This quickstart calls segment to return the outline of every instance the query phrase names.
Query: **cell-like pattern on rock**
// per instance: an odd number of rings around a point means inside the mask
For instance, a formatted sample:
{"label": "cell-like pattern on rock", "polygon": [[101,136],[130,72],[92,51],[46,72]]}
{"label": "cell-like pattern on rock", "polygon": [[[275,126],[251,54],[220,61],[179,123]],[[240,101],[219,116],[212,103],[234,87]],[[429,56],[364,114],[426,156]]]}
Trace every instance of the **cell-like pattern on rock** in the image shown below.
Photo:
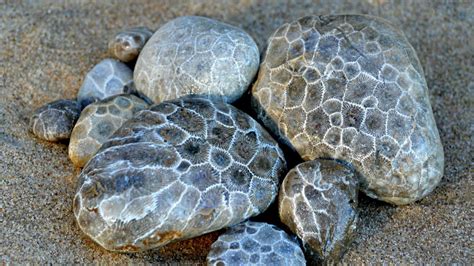
{"label": "cell-like pattern on rock", "polygon": [[83,108],[91,103],[101,100],[114,95],[134,93],[133,76],[132,70],[128,66],[121,62],[114,59],[104,59],[96,65],[88,72],[78,93],[77,98]]}
{"label": "cell-like pattern on rock", "polygon": [[382,19],[360,15],[340,15],[336,16],[311,16],[283,25],[270,37],[264,59],[261,65],[258,78],[252,90],[252,103],[263,123],[285,143],[297,151],[305,161],[321,158],[341,159],[353,164],[362,177],[362,190],[369,196],[395,204],[406,204],[422,198],[434,189],[443,175],[444,157],[442,146],[432,112],[423,72],[414,50],[402,33]]}
{"label": "cell-like pattern on rock", "polygon": [[145,27],[134,27],[118,32],[108,44],[109,51],[114,57],[123,62],[130,62],[136,59],[146,43],[153,33],[149,28]]}
{"label": "cell-like pattern on rock", "polygon": [[135,113],[149,107],[142,99],[130,94],[122,94],[113,96],[89,105],[83,110],[72,132],[68,149],[69,157],[76,167],[83,167],[88,161],[99,149],[104,142],[126,121],[132,117]]}
{"label": "cell-like pattern on rock", "polygon": [[252,81],[258,69],[259,63],[259,53],[258,48],[254,41],[247,33],[240,29],[232,26],[209,18],[193,16],[186,16],[177,18],[165,24],[152,36],[143,49],[138,58],[134,73],[134,80],[137,88],[150,98],[157,103],[162,101],[174,99],[191,94],[207,95],[212,98],[221,97],[227,102],[232,102],[236,100],[245,92]]}
{"label": "cell-like pattern on rock", "polygon": [[[196,96],[189,96],[155,105],[138,113],[113,134],[84,168],[79,178],[79,186],[74,202],[74,210],[79,226],[88,236],[107,249],[125,252],[139,251],[165,245],[170,242],[193,237],[239,223],[264,211],[276,197],[279,183],[285,172],[286,166],[282,151],[268,133],[250,116],[219,100],[212,100]],[[248,145],[252,145],[252,156],[242,156],[248,149]],[[217,116],[227,116],[225,120],[218,120]]]}
{"label": "cell-like pattern on rock", "polygon": [[285,232],[274,225],[258,222],[248,221],[229,228],[212,244],[211,249],[207,257],[207,265],[223,266],[228,265],[260,265],[264,266],[268,265],[277,266],[279,265],[284,266],[289,265],[296,266],[300,265],[302,266],[306,265],[305,257],[295,237],[292,237]]}
{"label": "cell-like pattern on rock", "polygon": [[358,216],[357,208],[358,202],[358,179],[353,170],[334,160],[315,160],[302,163],[289,171],[282,184],[278,197],[280,219],[294,233],[302,240],[305,252],[309,261],[318,265],[325,263],[330,264],[336,264],[347,250],[354,238],[357,226]]}
{"label": "cell-like pattern on rock", "polygon": [[56,141],[69,139],[73,128],[81,112],[81,106],[77,101],[71,100],[57,100],[41,107],[36,110],[30,120],[30,127],[32,132],[39,138],[50,141]]}

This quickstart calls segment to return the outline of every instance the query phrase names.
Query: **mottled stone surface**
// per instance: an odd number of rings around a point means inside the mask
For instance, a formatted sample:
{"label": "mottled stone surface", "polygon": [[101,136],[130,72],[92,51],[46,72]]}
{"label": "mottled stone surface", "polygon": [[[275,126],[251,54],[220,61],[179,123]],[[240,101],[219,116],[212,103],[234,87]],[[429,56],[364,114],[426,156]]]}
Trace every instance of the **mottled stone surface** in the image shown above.
{"label": "mottled stone surface", "polygon": [[81,107],[76,100],[64,100],[62,99],[54,101],[43,106],[34,111],[34,113],[30,119],[30,130],[39,138],[50,141],[56,141],[68,139],[70,136],[75,123],[79,117],[81,111]]}
{"label": "mottled stone surface", "polygon": [[111,96],[126,93],[133,93],[133,74],[131,69],[126,65],[114,59],[104,59],[96,65],[88,72],[78,93],[77,98],[83,108],[93,102],[104,99]]}
{"label": "mottled stone surface", "polygon": [[295,237],[292,237],[274,225],[258,222],[247,221],[247,222],[231,227],[212,244],[211,249],[207,257],[207,265],[223,266],[226,265],[270,265],[275,266],[279,265],[284,266],[288,265],[297,266],[302,266],[306,265],[304,255]]}
{"label": "mottled stone surface", "polygon": [[305,17],[282,26],[270,37],[264,61],[261,66],[258,79],[252,90],[255,107],[264,123],[300,154],[303,159],[308,160],[325,157],[342,159],[352,163],[362,175],[362,189],[371,197],[395,204],[405,204],[421,199],[434,189],[443,176],[444,164],[443,150],[429,100],[427,86],[422,69],[414,50],[402,32],[380,18],[358,15]]}
{"label": "mottled stone surface", "polygon": [[259,50],[253,39],[244,31],[235,27],[209,18],[193,16],[184,16],[170,21],[157,30],[143,49],[139,57],[135,68],[134,77],[137,88],[157,103],[190,94],[206,95],[213,98],[221,97],[227,102],[234,102],[245,92],[253,79],[258,69],[259,61]]}
{"label": "mottled stone surface", "polygon": [[[86,74],[96,63],[106,57],[108,36],[132,25],[145,25],[153,29],[178,16],[198,14],[216,19],[240,27],[251,35],[263,52],[267,40],[275,30],[284,23],[309,14],[339,14],[350,13],[371,14],[385,18],[401,29],[415,49],[424,69],[433,110],[445,151],[446,161],[445,174],[439,186],[429,195],[419,202],[399,208],[365,197],[359,202],[361,223],[355,242],[343,259],[343,264],[473,264],[471,233],[474,229],[474,212],[472,166],[473,137],[472,133],[472,114],[474,83],[474,65],[472,61],[472,48],[474,1],[406,0],[341,0],[325,1],[303,0],[293,1],[279,0],[263,2],[259,0],[215,1],[163,1],[137,0],[131,5],[108,1],[4,1],[0,10],[0,74],[0,201],[1,209],[0,235],[5,236],[0,247],[0,260],[9,264],[180,264],[204,265],[211,244],[218,238],[218,232],[135,254],[119,254],[105,250],[81,233],[71,209],[78,171],[68,159],[67,144],[39,141],[29,131],[29,118],[36,108],[57,99],[75,96]],[[279,217],[268,217],[267,222],[274,223]]]}
{"label": "mottled stone surface", "polygon": [[147,41],[152,36],[153,32],[149,28],[145,27],[136,27],[132,28],[129,28],[119,32],[112,38],[108,45],[109,51],[114,57],[121,61],[126,62],[130,62],[136,59]]}
{"label": "mottled stone surface", "polygon": [[123,123],[129,119],[136,113],[148,107],[148,105],[141,99],[133,95],[125,94],[121,94],[107,98],[89,105],[83,110],[72,132],[69,144],[69,157],[75,166],[80,167],[84,166],[94,154],[98,151],[101,146]]}
{"label": "mottled stone surface", "polygon": [[269,134],[247,114],[221,101],[212,101],[194,96],[161,103],[137,114],[113,134],[86,166],[79,177],[78,189],[74,202],[74,210],[78,224],[87,235],[108,250],[131,252],[159,247],[175,241],[194,237],[239,223],[266,210],[277,195],[279,180],[283,175],[286,167],[282,152]]}
{"label": "mottled stone surface", "polygon": [[289,171],[282,184],[279,194],[279,213],[281,221],[302,240],[307,258],[314,263],[337,263],[348,249],[355,238],[358,218],[358,178],[351,169],[339,162],[332,160],[315,160],[302,163]]}

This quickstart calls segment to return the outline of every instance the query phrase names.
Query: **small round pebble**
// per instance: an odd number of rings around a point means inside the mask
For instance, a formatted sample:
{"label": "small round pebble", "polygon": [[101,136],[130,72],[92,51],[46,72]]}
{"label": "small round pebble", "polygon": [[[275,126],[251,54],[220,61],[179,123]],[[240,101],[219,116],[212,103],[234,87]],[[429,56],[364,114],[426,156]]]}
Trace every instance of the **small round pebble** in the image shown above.
{"label": "small round pebble", "polygon": [[282,230],[273,225],[265,223],[247,221],[247,222],[231,227],[212,244],[211,249],[207,257],[207,264],[219,266],[230,265],[291,265],[295,266],[300,265],[306,265],[305,257],[296,239],[290,236]]}
{"label": "small round pebble", "polygon": [[354,238],[358,219],[357,207],[358,203],[358,178],[353,171],[341,163],[333,160],[315,160],[302,163],[289,171],[282,184],[279,194],[279,213],[281,221],[302,240],[307,258],[318,265],[323,262],[331,264],[337,263],[347,250]]}
{"label": "small round pebble", "polygon": [[30,120],[30,126],[31,130],[38,138],[50,141],[57,141],[67,139],[69,139],[73,128],[81,112],[81,106],[77,101],[60,99],[62,100],[54,101],[43,106],[36,110]]}
{"label": "small round pebble", "polygon": [[138,58],[134,73],[134,78],[137,88],[157,103],[178,98],[190,94],[204,95],[213,98],[221,97],[228,103],[233,102],[242,96],[247,89],[257,72],[259,64],[259,50],[252,37],[242,30],[233,26],[209,18],[194,16],[187,16],[177,18],[167,23],[155,32],[143,49]]}
{"label": "small round pebble", "polygon": [[147,41],[152,36],[153,32],[149,28],[145,27],[134,27],[122,31],[116,34],[112,40],[108,43],[109,51],[113,56],[121,61],[126,62],[130,62],[136,59]]}
{"label": "small round pebble", "polygon": [[88,72],[82,85],[78,93],[77,99],[83,108],[93,102],[104,99],[113,95],[134,93],[134,88],[132,84],[133,82],[133,74],[131,69],[123,63],[114,59],[104,59]]}
{"label": "small round pebble", "polygon": [[123,94],[110,97],[87,106],[81,114],[72,132],[69,145],[69,157],[76,167],[83,167],[89,160],[99,149],[104,142],[126,121],[132,117],[135,113],[148,107],[148,105],[141,99],[133,95],[127,94]]}

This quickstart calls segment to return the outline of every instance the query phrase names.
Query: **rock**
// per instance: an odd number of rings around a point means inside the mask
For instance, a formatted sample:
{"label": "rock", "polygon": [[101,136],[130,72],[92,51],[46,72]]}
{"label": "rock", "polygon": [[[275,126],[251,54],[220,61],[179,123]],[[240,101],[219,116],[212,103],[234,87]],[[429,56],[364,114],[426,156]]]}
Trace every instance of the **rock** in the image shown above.
{"label": "rock", "polygon": [[223,234],[212,244],[211,249],[207,257],[207,265],[290,265],[295,266],[299,265],[304,266],[306,263],[304,255],[296,239],[291,237],[282,230],[271,224],[249,221],[230,228]]}
{"label": "rock", "polygon": [[83,167],[89,160],[99,149],[104,142],[126,121],[132,117],[135,113],[148,107],[148,105],[141,99],[133,95],[124,94],[113,96],[91,104],[86,107],[81,114],[72,132],[69,145],[69,157],[76,167]]}
{"label": "rock", "polygon": [[66,100],[62,99],[54,101],[43,106],[36,110],[30,120],[30,126],[31,130],[38,138],[50,141],[56,141],[69,139],[70,135],[75,123],[77,120],[81,111],[81,106],[75,100]]}
{"label": "rock", "polygon": [[167,23],[156,32],[147,43],[140,54],[135,68],[134,77],[137,88],[157,103],[190,94],[208,95],[212,98],[221,97],[227,102],[232,102],[238,99],[245,92],[252,81],[258,69],[259,61],[259,51],[253,39],[243,30],[221,22],[207,18],[192,16],[186,16],[177,18]]}
{"label": "rock", "polygon": [[422,198],[434,189],[443,175],[444,154],[430,105],[426,83],[423,72],[414,50],[402,33],[381,19],[362,15],[342,15],[336,16],[305,17],[280,27],[268,41],[268,46],[258,79],[252,90],[254,107],[258,111],[258,116],[271,131],[299,153],[304,160],[320,158],[335,158],[351,162],[362,175],[362,190],[371,197],[395,204],[407,204]]}
{"label": "rock", "polygon": [[149,28],[145,27],[134,27],[122,31],[116,34],[112,40],[108,44],[109,51],[113,56],[121,61],[126,62],[130,62],[136,59],[147,41],[152,36],[153,32]]}
{"label": "rock", "polygon": [[79,177],[79,186],[74,202],[74,212],[80,228],[97,243],[109,250],[131,252],[159,247],[178,240],[187,239],[239,223],[264,211],[276,197],[279,181],[283,176],[286,165],[283,155],[277,144],[263,128],[248,115],[221,101],[212,101],[194,96],[167,101],[140,112],[122,126],[101,148],[85,167]]}
{"label": "rock", "polygon": [[132,83],[133,81],[133,77],[132,70],[125,64],[114,59],[104,59],[91,70],[88,72],[80,89],[77,97],[83,108],[93,102],[104,99],[111,96],[121,94],[129,94],[134,92]]}
{"label": "rock", "polygon": [[315,160],[299,164],[288,173],[283,182],[279,195],[279,212],[281,221],[288,226],[290,230],[298,236],[303,242],[304,249],[308,259],[318,265],[324,262],[328,264],[336,264],[342,257],[350,245],[355,236],[358,217],[357,211],[358,199],[358,179],[354,172],[339,162],[331,160]]}

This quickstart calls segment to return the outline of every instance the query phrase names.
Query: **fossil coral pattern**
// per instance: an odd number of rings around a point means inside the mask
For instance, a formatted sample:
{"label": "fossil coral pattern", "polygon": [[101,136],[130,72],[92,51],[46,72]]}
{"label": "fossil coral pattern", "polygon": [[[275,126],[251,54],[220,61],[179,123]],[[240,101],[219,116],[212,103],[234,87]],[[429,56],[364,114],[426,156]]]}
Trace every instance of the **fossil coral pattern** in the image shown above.
{"label": "fossil coral pattern", "polygon": [[73,127],[79,116],[81,111],[81,107],[76,101],[70,100],[59,100],[52,102],[45,105],[36,110],[30,120],[30,127],[32,132],[39,138],[50,141],[57,141],[67,139],[70,137]]}
{"label": "fossil coral pattern", "polygon": [[359,15],[341,15],[335,16],[305,17],[282,26],[270,37],[264,60],[261,66],[258,79],[252,90],[254,106],[265,125],[306,160],[321,158],[337,158],[351,162],[362,175],[362,188],[369,196],[396,204],[405,204],[419,199],[431,192],[443,176],[444,156],[438,132],[431,109],[424,75],[414,50],[401,32],[381,19]]}
{"label": "fossil coral pattern", "polygon": [[305,252],[311,260],[317,264],[326,263],[337,263],[349,246],[354,238],[358,217],[357,213],[358,197],[358,178],[351,169],[334,160],[314,160],[300,164],[289,172],[283,182],[279,194],[279,213],[282,222],[303,241]]}
{"label": "fossil coral pattern", "polygon": [[286,166],[282,152],[269,134],[250,116],[219,100],[209,100],[195,95],[160,103],[138,113],[113,134],[84,168],[79,178],[79,186],[74,202],[74,211],[79,225],[84,232],[106,249],[127,252],[139,251],[161,246],[174,241],[193,237],[239,223],[264,211],[276,197],[279,181],[283,176]]}
{"label": "fossil coral pattern", "polygon": [[74,164],[79,167],[84,166],[87,162],[98,150],[105,141],[126,121],[132,117],[135,113],[148,107],[148,105],[141,99],[133,95],[124,94],[110,97],[95,103],[88,105],[81,114],[72,132],[69,145],[69,157]]}
{"label": "fossil coral pattern", "polygon": [[306,263],[303,253],[297,241],[282,230],[271,224],[249,221],[230,228],[223,234],[212,244],[211,249],[207,257],[207,264],[210,265],[274,265],[299,265],[304,266]]}
{"label": "fossil coral pattern", "polygon": [[136,59],[147,41],[152,36],[153,32],[149,28],[145,27],[134,27],[121,31],[115,35],[113,39],[108,43],[109,52],[115,57],[121,61],[126,62],[130,62]]}
{"label": "fossil coral pattern", "polygon": [[238,99],[247,89],[258,70],[259,60],[259,53],[258,48],[252,38],[242,30],[227,24],[208,18],[192,16],[188,17],[180,17],[169,22],[160,28],[147,43],[140,54],[135,68],[134,79],[137,88],[157,103],[190,94],[196,94],[214,97],[222,97],[227,102],[232,102]]}
{"label": "fossil coral pattern", "polygon": [[104,99],[111,96],[126,93],[133,93],[133,74],[130,68],[125,64],[114,59],[104,59],[96,65],[93,69],[88,72],[80,89],[77,97],[83,108],[93,102]]}

